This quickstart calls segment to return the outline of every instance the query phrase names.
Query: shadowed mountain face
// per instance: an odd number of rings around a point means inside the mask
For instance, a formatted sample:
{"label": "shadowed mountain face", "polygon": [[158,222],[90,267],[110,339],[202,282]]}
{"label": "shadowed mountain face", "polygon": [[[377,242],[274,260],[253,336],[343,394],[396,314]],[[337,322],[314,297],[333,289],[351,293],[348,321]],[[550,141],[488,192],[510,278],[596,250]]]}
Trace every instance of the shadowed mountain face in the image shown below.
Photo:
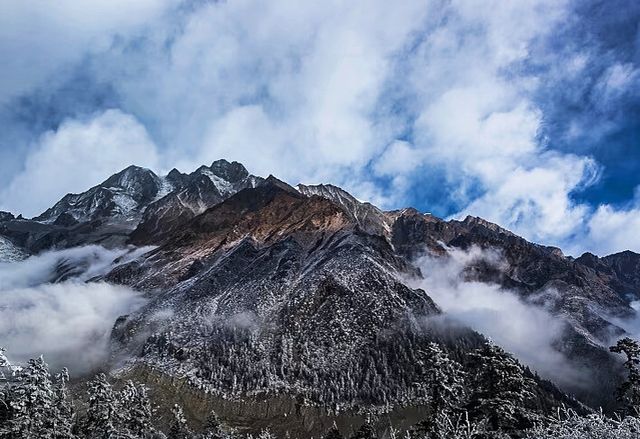
{"label": "shadowed mountain face", "polygon": [[174,169],[165,177],[178,189],[152,203],[145,209],[140,222],[131,236],[132,243],[140,244],[155,242],[165,237],[172,231],[207,209],[221,202],[244,188],[255,187],[261,182],[261,178],[250,175],[243,165],[236,162],[230,163],[224,160],[215,161],[210,167],[203,166],[187,176]]}
{"label": "shadowed mountain face", "polygon": [[[517,295],[529,305],[543,308],[563,322],[563,332],[553,347],[578,369],[588,370],[594,386],[566,388],[588,403],[609,405],[617,364],[607,351],[608,343],[625,332],[615,322],[636,315],[631,303],[640,297],[640,255],[628,251],[600,258],[588,253],[576,259],[564,256],[559,249],[537,245],[480,218],[447,221],[412,209],[385,212],[331,185],[293,187],[271,176],[265,179],[250,175],[240,163],[221,160],[186,175],[174,169],[162,178],[143,168],[130,167],[82,194],[68,195],[38,217],[28,220],[0,212],[0,250],[17,258],[43,250],[95,243],[113,247],[125,244],[150,245],[156,248],[131,262],[120,264],[101,279],[144,291],[149,301],[143,308],[116,321],[112,335],[114,359],[127,358],[136,367],[151,368],[171,377],[186,377],[195,387],[222,398],[283,394],[338,411],[360,406],[409,405],[422,401],[413,384],[420,379],[419,354],[431,340],[441,342],[453,357],[467,368],[469,352],[483,343],[483,336],[463,327],[441,323],[447,319],[427,292],[407,285],[423,277],[419,260],[425,255],[446,260],[452,250],[484,249],[500,256],[499,266],[480,259],[470,260],[463,271],[464,280],[496,285]],[[549,385],[538,381],[537,409],[566,401]]]}

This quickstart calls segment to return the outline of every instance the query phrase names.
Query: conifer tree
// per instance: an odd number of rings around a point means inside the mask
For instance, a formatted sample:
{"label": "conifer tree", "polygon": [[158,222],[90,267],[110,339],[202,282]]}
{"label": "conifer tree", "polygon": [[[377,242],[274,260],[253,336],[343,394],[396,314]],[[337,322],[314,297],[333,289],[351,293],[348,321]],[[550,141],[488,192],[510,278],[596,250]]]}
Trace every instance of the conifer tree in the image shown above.
{"label": "conifer tree", "polygon": [[441,434],[440,430],[445,419],[454,418],[462,403],[465,395],[465,374],[461,365],[453,359],[436,343],[429,343],[425,349],[418,352],[418,359],[422,370],[421,377],[423,386],[428,397],[429,417],[417,425],[414,431],[414,436],[440,438]]}
{"label": "conifer tree", "polygon": [[226,439],[231,438],[232,435],[226,430],[220,421],[216,413],[212,410],[208,416],[205,423],[204,434],[202,435],[202,439]]}
{"label": "conifer tree", "polygon": [[525,376],[524,369],[515,359],[499,347],[491,343],[487,343],[471,355],[473,371],[475,371],[473,379],[473,393],[469,405],[469,409],[473,414],[487,419],[489,427],[493,430],[513,430],[529,422],[530,413],[525,407],[525,403],[533,397],[533,380]]}
{"label": "conifer tree", "polygon": [[170,428],[168,435],[168,439],[191,439],[193,435],[188,426],[187,420],[184,415],[184,412],[181,406],[177,404],[175,404],[172,410],[173,416],[173,422]]}
{"label": "conifer tree", "polygon": [[56,439],[66,439],[71,438],[72,412],[66,400],[65,378],[60,377],[58,383],[52,380],[48,367],[43,358],[29,360],[25,368],[17,370],[13,379],[5,388],[3,393],[5,412],[5,418],[0,428],[0,438],[14,439],[31,438]]}
{"label": "conifer tree", "polygon": [[105,374],[101,373],[96,376],[89,384],[88,394],[89,396],[89,404],[82,429],[85,435],[99,439],[110,439],[117,436],[120,422],[119,415],[120,417],[118,400],[111,385],[108,381]]}
{"label": "conifer tree", "polygon": [[628,337],[625,337],[617,342],[615,346],[610,347],[610,351],[615,353],[624,354],[626,357],[624,364],[627,374],[627,379],[619,386],[617,394],[618,400],[624,404],[624,409],[627,414],[636,416],[640,415],[640,345],[634,340]]}
{"label": "conifer tree", "polygon": [[136,384],[131,381],[127,381],[123,390],[119,392],[120,410],[120,420],[122,424],[120,428],[121,432],[132,438],[146,438],[156,431],[151,424],[151,419],[153,411],[151,405],[148,395],[146,386],[140,384]]}
{"label": "conifer tree", "polygon": [[56,432],[56,438],[62,439],[75,437],[72,432],[75,422],[75,413],[69,397],[66,385],[69,381],[69,373],[67,368],[63,368],[61,372],[55,376],[55,383],[54,390],[55,394],[54,409],[54,416],[56,420],[55,430]]}
{"label": "conifer tree", "polygon": [[423,357],[425,362],[426,374],[431,402],[431,407],[434,412],[449,412],[459,408],[465,395],[465,382],[464,384],[465,373],[461,365],[450,357],[437,343],[429,343]]}

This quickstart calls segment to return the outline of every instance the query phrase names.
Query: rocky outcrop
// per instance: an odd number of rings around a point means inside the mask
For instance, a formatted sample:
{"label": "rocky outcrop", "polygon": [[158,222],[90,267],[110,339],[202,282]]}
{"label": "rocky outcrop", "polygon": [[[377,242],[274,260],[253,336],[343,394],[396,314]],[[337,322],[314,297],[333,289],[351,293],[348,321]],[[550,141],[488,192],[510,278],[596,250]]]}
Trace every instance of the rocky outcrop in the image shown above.
{"label": "rocky outcrop", "polygon": [[145,210],[141,221],[131,236],[131,242],[137,244],[159,243],[171,232],[211,207],[219,203],[243,189],[259,185],[263,179],[249,174],[245,167],[237,162],[229,162],[225,160],[218,160],[209,167],[202,166],[189,175],[181,174],[175,169],[168,174],[167,179],[173,181],[179,188],[148,206]]}

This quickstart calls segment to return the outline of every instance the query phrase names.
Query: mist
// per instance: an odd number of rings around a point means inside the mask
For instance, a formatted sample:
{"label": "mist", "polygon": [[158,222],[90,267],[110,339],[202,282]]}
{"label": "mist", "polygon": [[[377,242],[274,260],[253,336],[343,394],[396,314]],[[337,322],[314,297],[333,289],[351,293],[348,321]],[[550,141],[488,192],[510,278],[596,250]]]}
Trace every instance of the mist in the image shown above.
{"label": "mist", "polygon": [[499,252],[473,247],[465,251],[448,247],[446,257],[426,255],[417,261],[424,278],[411,282],[413,286],[423,288],[443,310],[448,319],[461,323],[481,333],[511,353],[522,362],[544,377],[552,380],[560,385],[579,386],[584,383],[585,377],[584,371],[579,370],[569,363],[565,356],[553,347],[555,342],[560,338],[565,327],[565,322],[559,317],[553,315],[543,306],[527,302],[514,292],[493,284],[467,280],[465,276],[465,269],[474,264],[481,262],[502,270],[507,267]]}
{"label": "mist", "polygon": [[112,285],[102,281],[88,281],[106,273],[117,265],[135,259],[149,248],[108,250],[98,246],[87,246],[64,250],[47,252],[18,262],[0,262],[0,346],[7,348],[7,355],[15,362],[21,362],[42,355],[52,368],[68,367],[76,375],[90,372],[103,363],[108,355],[108,344],[110,331],[117,317],[129,313],[143,305],[145,301],[140,294],[127,287]]}

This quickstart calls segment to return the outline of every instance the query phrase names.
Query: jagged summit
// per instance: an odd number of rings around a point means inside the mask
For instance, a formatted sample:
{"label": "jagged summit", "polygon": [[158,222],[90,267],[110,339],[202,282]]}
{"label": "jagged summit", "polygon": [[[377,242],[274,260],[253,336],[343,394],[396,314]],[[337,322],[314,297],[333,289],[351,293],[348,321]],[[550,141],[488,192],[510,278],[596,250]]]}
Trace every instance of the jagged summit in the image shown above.
{"label": "jagged summit", "polygon": [[358,224],[365,231],[383,236],[387,236],[390,230],[390,217],[382,211],[373,205],[367,202],[362,202],[354,197],[346,191],[336,186],[330,184],[308,185],[299,184],[297,188],[301,193],[307,196],[312,196],[314,195],[326,198],[343,207],[345,210]]}
{"label": "jagged summit", "polygon": [[5,221],[7,221],[15,219],[15,217],[12,213],[4,211],[0,211],[0,222]]}
{"label": "jagged summit", "polygon": [[52,223],[63,213],[70,214],[77,222],[85,222],[100,218],[111,217],[125,217],[136,214],[139,209],[145,207],[160,193],[163,186],[163,180],[150,170],[135,166],[131,166],[108,178],[102,183],[80,194],[68,194],[52,207],[33,219],[36,221],[46,223]]}
{"label": "jagged summit", "polygon": [[68,194],[50,208],[32,220],[26,220],[19,223],[10,213],[3,213],[0,217],[4,230],[3,234],[15,244],[30,253],[53,247],[67,247],[96,242],[108,246],[121,246],[128,242],[143,243],[151,234],[156,241],[167,232],[246,187],[256,187],[263,179],[249,174],[242,164],[219,159],[209,166],[202,166],[190,174],[185,174],[174,168],[165,176],[159,176],[149,169],[132,165],[113,175],[101,183],[80,194]]}
{"label": "jagged summit", "polygon": [[183,174],[174,169],[166,177],[174,182],[176,189],[153,203],[145,209],[140,222],[131,235],[131,242],[138,244],[155,242],[207,209],[223,201],[243,189],[257,186],[263,182],[262,178],[251,175],[244,166],[237,162],[229,162],[225,160],[216,160],[210,167],[202,166],[190,174]]}

